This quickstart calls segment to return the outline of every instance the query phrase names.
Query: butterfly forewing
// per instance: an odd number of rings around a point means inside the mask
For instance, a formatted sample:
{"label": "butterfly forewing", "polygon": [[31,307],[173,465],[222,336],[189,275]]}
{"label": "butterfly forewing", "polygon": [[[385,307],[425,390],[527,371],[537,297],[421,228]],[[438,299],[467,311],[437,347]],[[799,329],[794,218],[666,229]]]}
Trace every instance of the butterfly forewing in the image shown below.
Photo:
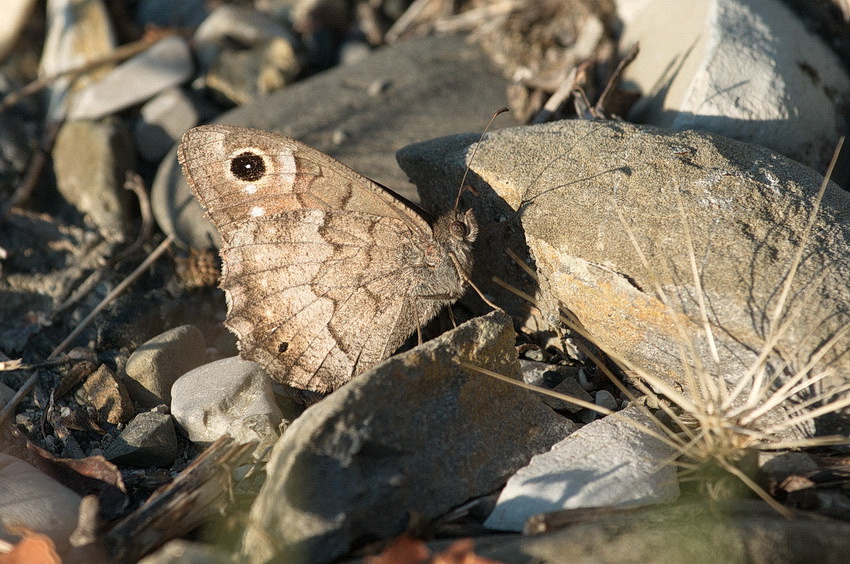
{"label": "butterfly forewing", "polygon": [[[237,334],[242,355],[263,365],[276,380],[319,392],[328,392],[390,355],[419,326],[453,299],[416,295],[425,277],[432,275],[435,252],[439,257],[444,271],[453,264],[446,250],[435,242],[431,225],[404,200],[326,155],[289,138],[246,128],[216,125],[198,127],[186,133],[177,151],[190,187],[222,235],[222,286],[228,298],[227,326]],[[456,273],[447,283],[453,295],[462,293],[466,277]]]}

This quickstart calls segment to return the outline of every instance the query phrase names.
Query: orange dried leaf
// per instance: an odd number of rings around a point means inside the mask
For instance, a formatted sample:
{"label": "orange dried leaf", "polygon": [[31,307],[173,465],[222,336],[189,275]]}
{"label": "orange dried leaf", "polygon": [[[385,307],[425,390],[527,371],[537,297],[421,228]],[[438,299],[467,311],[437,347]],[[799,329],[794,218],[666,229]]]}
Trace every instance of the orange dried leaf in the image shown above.
{"label": "orange dried leaf", "polygon": [[369,556],[365,559],[367,564],[422,564],[428,561],[430,556],[430,552],[425,543],[406,534],[402,534],[397,537],[382,550],[380,554],[373,556]]}
{"label": "orange dried leaf", "polygon": [[470,538],[464,538],[453,543],[443,551],[435,556],[432,561],[432,564],[502,564],[501,562],[476,555],[473,550],[474,546],[474,541]]}
{"label": "orange dried leaf", "polygon": [[0,554],[0,564],[61,564],[61,559],[56,552],[54,542],[45,535],[31,531],[25,527],[9,527],[9,532],[23,537],[14,547],[11,551],[5,554]]}

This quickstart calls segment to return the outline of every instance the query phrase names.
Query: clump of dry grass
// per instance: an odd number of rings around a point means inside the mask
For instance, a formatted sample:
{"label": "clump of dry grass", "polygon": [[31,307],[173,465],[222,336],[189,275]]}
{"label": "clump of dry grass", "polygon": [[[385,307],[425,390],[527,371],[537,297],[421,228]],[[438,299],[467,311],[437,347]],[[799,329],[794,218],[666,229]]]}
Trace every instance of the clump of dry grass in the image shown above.
{"label": "clump of dry grass", "polygon": [[[666,417],[658,418],[646,406],[641,409],[659,425],[659,433],[637,422],[623,418],[641,431],[666,443],[676,451],[675,456],[659,465],[676,464],[683,478],[698,481],[701,490],[718,502],[744,487],[762,499],[782,515],[790,516],[790,512],[759,485],[753,474],[757,451],[778,451],[850,443],[850,436],[825,436],[784,439],[784,432],[850,405],[850,384],[826,392],[818,385],[830,372],[817,369],[818,362],[850,331],[850,323],[844,325],[805,362],[793,367],[786,362],[778,366],[768,361],[776,356],[778,345],[787,335],[805,304],[805,299],[788,308],[792,284],[804,255],[805,243],[801,245],[788,267],[775,307],[766,314],[769,329],[756,357],[745,369],[734,385],[713,376],[710,364],[719,362],[712,325],[709,320],[690,232],[681,199],[677,192],[691,270],[702,321],[703,338],[709,343],[709,359],[704,359],[697,350],[696,335],[690,335],[679,319],[676,309],[656,278],[650,273],[656,295],[664,304],[676,326],[682,370],[682,389],[678,388],[651,372],[607,351],[607,355],[626,373],[632,376],[632,385],[659,405]],[[593,404],[486,372],[490,375],[564,400],[605,415],[618,415]],[[841,142],[815,199],[802,241],[808,241],[830,176],[841,147]],[[580,346],[586,356],[599,367],[628,399],[635,403],[636,398],[591,350]],[[561,320],[567,327],[588,341],[592,341],[578,321],[562,310]],[[618,208],[621,222],[644,266],[649,272],[649,263]],[[780,407],[790,415],[779,422],[765,423],[767,414]],[[532,303],[535,298],[509,288]],[[532,278],[537,275],[515,258]],[[485,372],[472,365],[466,367]]]}

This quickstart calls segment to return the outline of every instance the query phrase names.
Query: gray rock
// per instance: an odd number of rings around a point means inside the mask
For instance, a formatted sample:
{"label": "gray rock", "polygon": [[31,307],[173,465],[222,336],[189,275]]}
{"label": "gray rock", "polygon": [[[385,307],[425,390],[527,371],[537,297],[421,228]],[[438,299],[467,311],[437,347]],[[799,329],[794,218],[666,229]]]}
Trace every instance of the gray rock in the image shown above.
{"label": "gray rock", "polygon": [[97,119],[114,113],[145,101],[158,93],[180,84],[190,77],[194,69],[190,50],[185,40],[177,36],[166,36],[141,53],[122,63],[98,81],[91,84],[77,94],[69,111],[69,119]]}
{"label": "gray rock", "polygon": [[266,43],[273,39],[281,39],[293,47],[298,43],[293,33],[268,15],[242,6],[225,4],[217,6],[196,30],[193,38],[196,52],[201,68],[205,70],[210,68],[222,52],[235,41],[246,48]]}
{"label": "gray rock", "polygon": [[127,360],[125,368],[131,395],[138,404],[149,407],[161,404],[169,405],[171,401],[171,389],[174,383],[180,376],[206,362],[206,349],[203,335],[197,327],[186,325],[171,329],[149,340],[134,351]]}
{"label": "gray rock", "polygon": [[850,78],[846,69],[835,53],[807,28],[806,24],[779,0],[699,0],[683,4],[680,9],[670,10],[668,1],[644,2],[640,9],[626,16],[620,44],[624,51],[639,41],[641,54],[625,70],[623,79],[642,90],[644,98],[633,107],[630,119],[678,130],[698,129],[764,145],[821,171],[825,170],[839,136],[847,131],[846,109],[850,100]]}
{"label": "gray rock", "polygon": [[820,470],[818,463],[808,454],[804,452],[760,452],[758,455],[758,465],[761,471],[769,477],[773,482],[780,483],[790,476],[794,475],[807,476]]}
{"label": "gray rock", "polygon": [[418,347],[396,356],[359,377],[310,408],[289,427],[275,447],[267,468],[269,476],[253,507],[241,549],[242,559],[261,563],[273,557],[290,562],[326,562],[346,552],[363,538],[385,538],[403,531],[410,511],[428,520],[469,499],[499,487],[508,474],[571,432],[573,425],[550,410],[533,394],[458,365],[457,358],[505,374],[518,374],[511,321],[500,311],[481,317]]}
{"label": "gray rock", "polygon": [[141,0],[135,4],[135,21],[141,26],[152,25],[165,28],[195,28],[202,23],[209,13],[204,0],[184,0],[177,2],[170,0]]}
{"label": "gray rock", "polygon": [[[460,131],[481,131],[491,111],[504,104],[507,82],[479,49],[466,43],[462,37],[434,37],[407,42],[378,50],[362,62],[333,69],[299,82],[256,103],[225,114],[220,121],[230,124],[259,127],[297,138],[329,154],[369,177],[392,188],[409,199],[418,199],[406,176],[393,161],[394,150],[407,143]],[[207,222],[199,205],[192,196],[173,155],[164,160],[152,188],[152,203],[159,226],[167,233],[175,233],[183,243],[202,248],[219,239],[215,229]],[[335,132],[346,131],[347,139],[343,145],[334,145]],[[388,85],[376,93],[369,86],[378,82]],[[459,178],[449,188],[454,193],[459,187]]]}
{"label": "gray rock", "polygon": [[183,539],[175,539],[168,542],[153,553],[139,560],[137,564],[230,564],[232,560],[229,554],[211,545],[194,542]]}
{"label": "gray rock", "polygon": [[186,432],[190,440],[202,447],[207,446],[227,433],[240,443],[258,441],[261,451],[269,448],[278,437],[278,426],[282,419],[282,414],[276,403],[270,379],[258,364],[235,356],[197,367],[181,376],[174,384],[171,390],[171,411],[173,416]]}
{"label": "gray rock", "polygon": [[[110,21],[109,14],[102,0],[90,0],[82,3],[77,0],[53,0],[47,4],[47,31],[40,63],[39,74],[43,76],[52,76],[77,67],[85,63],[106,57],[115,49],[116,42]],[[48,104],[46,119],[48,123],[58,123],[67,117],[69,93],[79,92],[89,84],[96,81],[109,71],[109,67],[105,66],[78,77],[60,77],[50,81],[46,89]]]}
{"label": "gray rock", "polygon": [[[573,510],[561,519],[560,528],[544,534],[508,535],[493,535],[473,539],[475,555],[501,562],[566,562],[582,564],[610,563],[669,562],[700,564],[726,563],[819,562],[841,564],[850,548],[850,527],[847,523],[804,512],[797,513],[790,519],[778,515],[761,502],[741,503],[725,509],[700,502],[644,508]],[[429,547],[436,552],[445,549],[449,541],[429,543]]]}
{"label": "gray rock", "polygon": [[169,414],[155,410],[137,414],[127,425],[117,438],[112,441],[104,452],[104,457],[114,463],[134,467],[170,467],[181,453],[172,419]]}
{"label": "gray rock", "polygon": [[101,229],[117,237],[122,236],[129,216],[129,205],[128,192],[123,188],[126,172],[134,168],[134,153],[130,135],[120,122],[68,121],[62,125],[52,150],[53,164],[57,187],[66,200],[87,216]]}
{"label": "gray rock", "polygon": [[528,465],[512,476],[499,497],[495,508],[484,524],[488,528],[506,531],[521,531],[527,519],[533,515],[571,508],[661,503],[675,499],[679,494],[677,471],[670,461],[675,453],[672,447],[647,434],[630,422],[645,426],[663,435],[659,426],[638,408],[630,407],[612,416],[605,417],[583,427],[552,447],[550,451],[534,456]]}
{"label": "gray rock", "polygon": [[[750,370],[767,342],[784,283],[800,246],[806,245],[788,297],[774,324],[774,330],[786,321],[780,342],[767,355],[767,371],[786,381],[794,374],[824,374],[824,391],[848,384],[850,339],[843,331],[848,321],[850,259],[850,196],[830,183],[809,240],[804,233],[822,177],[814,171],[769,150],[708,134],[668,131],[616,122],[563,121],[551,124],[493,132],[480,146],[470,174],[480,194],[483,223],[488,213],[487,195],[494,189],[513,210],[535,259],[540,280],[539,305],[554,323],[562,306],[574,314],[596,344],[628,367],[687,386],[683,362],[703,381],[724,381],[730,390],[746,376],[745,391],[734,403],[740,405],[753,382]],[[441,153],[439,148],[458,145],[465,138],[453,137],[415,148],[422,160],[408,159],[405,166],[413,179],[432,186],[462,173],[468,151]],[[678,197],[682,202],[720,362],[711,361],[698,305]],[[797,421],[794,429],[788,429],[790,401],[750,424],[769,433],[811,434],[813,425]],[[617,213],[621,212],[649,266],[645,266]],[[670,312],[656,291],[656,283],[669,298]],[[755,397],[762,402],[770,393],[760,389]],[[693,341],[683,344],[683,333]]]}
{"label": "gray rock", "polygon": [[16,393],[16,391],[4,384],[0,382],[0,407],[4,406],[13,398]]}
{"label": "gray rock", "polygon": [[609,391],[605,390],[600,390],[596,392],[594,400],[595,404],[606,409],[614,411],[618,409],[619,405],[616,399]]}
{"label": "gray rock", "polygon": [[[556,366],[545,363],[520,359],[520,363],[523,381],[529,384],[544,388],[588,402],[593,403],[593,397],[583,389],[574,376],[577,371],[574,367]],[[546,395],[541,395],[544,403],[557,410],[578,413],[582,408],[565,400]]]}
{"label": "gray rock", "polygon": [[296,49],[292,42],[277,36],[248,49],[232,50],[225,50],[220,53],[205,76],[206,87],[223,97],[233,104],[240,105],[250,104],[280,89],[294,81],[301,71],[301,66]]}
{"label": "gray rock", "polygon": [[191,100],[182,89],[175,87],[162,92],[143,105],[140,111],[140,119],[136,122],[133,132],[135,142],[141,158],[149,162],[158,163],[177,142],[184,131],[198,124],[199,114]]}

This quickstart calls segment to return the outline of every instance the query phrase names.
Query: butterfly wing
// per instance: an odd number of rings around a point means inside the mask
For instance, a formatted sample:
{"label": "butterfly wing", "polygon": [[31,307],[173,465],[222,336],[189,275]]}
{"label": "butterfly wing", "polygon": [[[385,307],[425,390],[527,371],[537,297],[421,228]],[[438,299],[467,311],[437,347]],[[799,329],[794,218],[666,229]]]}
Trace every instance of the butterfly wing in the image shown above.
{"label": "butterfly wing", "polygon": [[422,216],[394,194],[328,156],[294,140],[262,131],[214,124],[193,129],[185,134],[177,151],[190,187],[222,235],[222,285],[228,300],[227,326],[239,337],[241,355],[262,364],[277,379],[294,386],[321,392],[331,391],[389,355],[413,332],[422,318],[414,302],[424,248],[433,242],[432,228]]}

